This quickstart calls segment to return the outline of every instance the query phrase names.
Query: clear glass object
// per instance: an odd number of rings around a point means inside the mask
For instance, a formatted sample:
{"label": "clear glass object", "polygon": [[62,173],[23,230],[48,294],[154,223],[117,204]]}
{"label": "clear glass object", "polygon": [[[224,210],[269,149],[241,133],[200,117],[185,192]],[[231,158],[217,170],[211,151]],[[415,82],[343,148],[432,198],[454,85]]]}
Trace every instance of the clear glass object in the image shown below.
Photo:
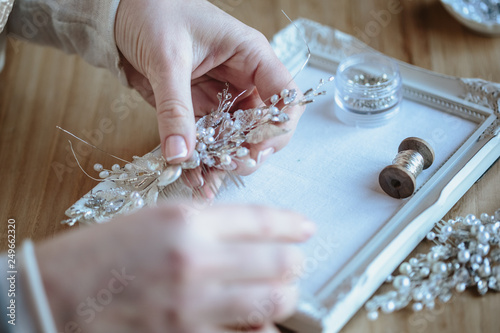
{"label": "clear glass object", "polygon": [[335,112],[338,119],[348,125],[360,127],[378,127],[386,124],[398,114],[403,95],[402,88],[402,78],[397,63],[388,57],[375,53],[365,53],[350,56],[339,64],[335,80]]}

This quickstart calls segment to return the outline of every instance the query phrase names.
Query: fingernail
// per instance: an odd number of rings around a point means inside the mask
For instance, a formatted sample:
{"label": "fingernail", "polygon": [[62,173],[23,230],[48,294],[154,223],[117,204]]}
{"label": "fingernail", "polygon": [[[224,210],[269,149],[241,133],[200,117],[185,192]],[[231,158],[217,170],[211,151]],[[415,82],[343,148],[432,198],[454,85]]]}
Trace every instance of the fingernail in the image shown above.
{"label": "fingernail", "polygon": [[165,143],[165,155],[167,162],[171,162],[173,160],[186,157],[188,153],[187,145],[183,137],[178,135],[173,135],[168,137]]}
{"label": "fingernail", "polygon": [[259,152],[257,159],[257,164],[260,164],[266,161],[275,151],[273,147],[271,147]]}
{"label": "fingernail", "polygon": [[317,229],[316,224],[310,221],[307,220],[302,222],[301,226],[303,234],[309,237],[315,234]]}

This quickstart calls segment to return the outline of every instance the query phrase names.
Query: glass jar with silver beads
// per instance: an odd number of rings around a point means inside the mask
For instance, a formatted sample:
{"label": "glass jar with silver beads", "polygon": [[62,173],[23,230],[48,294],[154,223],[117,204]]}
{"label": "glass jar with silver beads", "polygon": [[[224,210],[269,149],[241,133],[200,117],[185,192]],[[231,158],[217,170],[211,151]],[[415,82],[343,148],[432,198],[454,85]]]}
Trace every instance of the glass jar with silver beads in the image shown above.
{"label": "glass jar with silver beads", "polygon": [[402,79],[398,64],[388,57],[377,53],[363,53],[350,56],[339,64],[335,80],[335,112],[338,119],[347,124],[358,127],[378,127],[386,124],[399,113],[400,104],[403,98],[402,85]]}

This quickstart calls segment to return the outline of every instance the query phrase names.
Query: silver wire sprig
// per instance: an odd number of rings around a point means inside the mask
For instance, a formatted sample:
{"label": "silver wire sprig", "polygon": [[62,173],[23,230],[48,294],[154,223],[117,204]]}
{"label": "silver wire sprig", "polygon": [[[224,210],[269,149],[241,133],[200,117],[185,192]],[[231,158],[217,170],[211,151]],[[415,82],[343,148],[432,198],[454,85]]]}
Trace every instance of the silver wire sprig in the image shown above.
{"label": "silver wire sprig", "polygon": [[[260,143],[290,132],[283,125],[291,119],[287,112],[292,108],[312,103],[316,97],[326,94],[321,89],[324,84],[334,79],[321,80],[317,87],[309,90],[301,97],[295,89],[284,89],[278,94],[271,96],[267,105],[249,109],[232,111],[236,101],[244,92],[233,98],[228,85],[217,96],[219,103],[217,108],[196,122],[196,144],[194,152],[189,160],[179,164],[168,164],[158,150],[140,157],[134,156],[131,162],[107,153],[125,165],[115,164],[108,170],[101,164],[95,164],[94,169],[98,174],[100,179],[93,178],[82,168],[75,154],[74,155],[82,171],[90,177],[103,183],[100,190],[89,193],[79,202],[66,211],[68,218],[63,223],[73,225],[78,222],[87,224],[105,222],[118,215],[130,213],[145,206],[155,206],[159,200],[188,195],[193,199],[209,199],[204,187],[217,196],[221,188],[233,183],[239,188],[245,185],[236,171],[238,165],[244,165],[250,168],[256,167],[258,162],[250,157],[251,145]],[[58,127],[67,134],[99,150],[104,151],[68,132]],[[194,185],[190,178],[200,179]]]}

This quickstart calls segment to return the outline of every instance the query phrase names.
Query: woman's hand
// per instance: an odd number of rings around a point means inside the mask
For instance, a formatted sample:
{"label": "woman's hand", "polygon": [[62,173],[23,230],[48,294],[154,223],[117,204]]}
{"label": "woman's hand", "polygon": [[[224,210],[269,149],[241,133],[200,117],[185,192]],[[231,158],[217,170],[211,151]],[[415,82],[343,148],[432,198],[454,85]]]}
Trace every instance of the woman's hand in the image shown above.
{"label": "woman's hand", "polygon": [[[195,145],[195,119],[208,113],[217,106],[217,93],[221,92],[227,82],[233,90],[233,97],[246,90],[234,108],[252,108],[261,105],[274,94],[279,94],[284,87],[297,89],[290,74],[274,53],[265,37],[260,33],[233,18],[205,0],[121,0],[117,15],[115,32],[118,48],[123,53],[125,71],[130,84],[141,93],[144,98],[157,109],[160,137],[164,155],[169,162],[182,162],[191,155]],[[300,106],[289,110],[291,121],[286,125],[290,132],[286,135],[272,139],[251,147],[250,157],[261,163],[273,153],[284,147],[289,140],[303,111]],[[256,170],[239,164],[237,172],[243,176]]]}
{"label": "woman's hand", "polygon": [[48,298],[59,332],[126,333],[181,332],[217,332],[251,328],[261,331],[274,331],[273,321],[281,320],[293,313],[297,293],[293,286],[294,278],[292,267],[301,264],[301,254],[292,243],[308,240],[315,226],[297,214],[268,208],[241,206],[209,208],[185,220],[182,207],[169,206],[142,211],[106,224],[70,232],[53,240],[37,245],[36,253]]}

